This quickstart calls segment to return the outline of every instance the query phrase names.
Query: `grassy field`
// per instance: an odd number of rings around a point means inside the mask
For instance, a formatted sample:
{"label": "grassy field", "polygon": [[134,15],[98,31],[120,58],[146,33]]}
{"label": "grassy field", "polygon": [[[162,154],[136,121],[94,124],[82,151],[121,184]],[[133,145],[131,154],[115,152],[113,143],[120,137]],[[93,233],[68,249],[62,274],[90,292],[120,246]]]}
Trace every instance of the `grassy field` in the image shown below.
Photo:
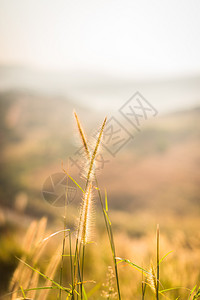
{"label": "grassy field", "polygon": [[[200,211],[199,198],[199,130],[198,125],[199,109],[181,112],[159,117],[145,126],[141,133],[119,153],[117,157],[109,161],[102,170],[96,173],[103,206],[99,200],[99,192],[94,174],[95,150],[99,152],[98,143],[90,148],[89,157],[85,156],[90,163],[85,166],[86,177],[79,177],[79,170],[70,166],[67,158],[76,151],[77,146],[74,142],[72,126],[72,106],[61,101],[62,105],[57,108],[60,119],[55,118],[55,104],[52,99],[43,99],[43,105],[38,112],[40,101],[32,95],[17,98],[11,94],[1,95],[2,116],[1,120],[2,142],[0,165],[3,171],[0,176],[1,186],[0,228],[1,232],[0,249],[0,294],[3,299],[16,299],[17,293],[5,296],[9,291],[21,289],[18,293],[18,297],[28,297],[32,299],[120,299],[159,299],[163,298],[174,299],[198,299],[197,291],[200,284],[200,248],[199,215]],[[62,160],[65,169],[69,169],[69,173],[84,190],[84,193],[77,186],[77,192],[73,202],[65,207],[54,207],[42,198],[41,191],[42,185],[47,177],[56,172],[62,172]],[[160,227],[159,260],[163,259],[159,265],[159,281],[157,270],[157,223]],[[25,291],[31,287],[45,287],[53,287],[49,290]],[[86,132],[91,132],[91,125],[87,125]],[[67,113],[65,118],[63,106],[65,104]],[[87,116],[87,111],[82,111],[81,116]],[[71,231],[60,232],[64,227]],[[48,114],[45,110],[50,101]],[[46,275],[55,282],[47,280]],[[20,262],[16,257],[20,258],[24,261]],[[100,145],[102,137],[98,138]],[[108,200],[106,201],[105,188]],[[44,275],[39,275],[38,270]],[[54,236],[48,237],[56,232]]]}

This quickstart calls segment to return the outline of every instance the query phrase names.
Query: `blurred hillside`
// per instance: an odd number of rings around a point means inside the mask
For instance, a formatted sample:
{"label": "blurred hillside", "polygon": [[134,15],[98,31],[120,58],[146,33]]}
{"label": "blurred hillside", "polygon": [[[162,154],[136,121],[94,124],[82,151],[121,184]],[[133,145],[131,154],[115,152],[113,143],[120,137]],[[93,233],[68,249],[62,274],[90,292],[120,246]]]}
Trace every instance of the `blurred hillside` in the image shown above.
{"label": "blurred hillside", "polygon": [[[164,212],[170,209],[176,213],[195,212],[199,207],[198,191],[199,177],[198,171],[200,159],[199,154],[199,128],[198,124],[200,108],[168,114],[147,122],[141,132],[136,135],[134,140],[129,142],[113,160],[108,157],[109,163],[105,165],[99,174],[101,185],[108,189],[111,207],[118,210],[146,210],[153,209]],[[1,204],[10,207],[14,205],[17,195],[22,192],[29,196],[28,206],[32,206],[36,202],[35,197],[41,203],[41,188],[46,178],[53,173],[61,171],[61,161],[66,161],[78,148],[77,135],[74,124],[73,115],[74,104],[65,98],[44,96],[28,92],[13,92],[0,93],[1,117],[1,157],[0,161],[2,170],[1,175]],[[101,114],[95,115],[88,109],[75,105],[88,134],[92,133],[91,129],[98,126],[103,118]],[[47,210],[43,202],[43,210],[39,207],[35,210],[29,209],[29,213],[33,213],[41,215]],[[79,170],[71,168],[71,172],[76,179],[82,181],[79,177]]]}
{"label": "blurred hillside", "polygon": [[[139,132],[113,157],[102,147],[102,152],[106,161],[97,173],[102,193],[106,187],[108,195],[110,216],[116,238],[117,251],[121,257],[136,257],[138,264],[142,264],[143,258],[148,264],[150,247],[157,222],[161,225],[163,235],[167,238],[167,251],[177,248],[177,255],[181,254],[180,259],[174,256],[172,260],[174,265],[179,261],[182,270],[195,270],[193,280],[178,278],[174,281],[178,287],[181,283],[191,288],[199,277],[199,268],[198,253],[195,252],[199,243],[199,217],[200,209],[199,188],[200,180],[199,171],[200,157],[199,153],[200,135],[199,121],[200,113],[200,108],[183,109],[172,113],[159,115],[154,118],[147,120]],[[55,96],[28,89],[3,90],[0,94],[0,139],[1,143],[0,156],[0,230],[1,234],[0,249],[0,294],[6,292],[13,271],[17,263],[15,256],[19,256],[21,252],[20,243],[32,219],[48,216],[48,231],[53,232],[62,229],[63,207],[58,208],[49,204],[42,196],[43,184],[50,175],[62,172],[61,164],[63,160],[65,168],[69,167],[70,174],[84,187],[84,179],[80,178],[80,170],[67,161],[79,149],[80,145],[73,115],[73,109],[77,111],[88,136],[101,124],[105,114],[93,111],[84,105],[76,104],[70,96]],[[68,216],[67,223],[70,228],[74,228],[80,205],[81,194],[78,189],[74,199],[67,208]],[[96,228],[97,233],[95,239],[101,241],[102,252],[107,260],[106,239],[104,233],[102,214],[99,213],[97,201]],[[103,264],[99,263],[96,272],[101,278]],[[132,278],[132,272],[121,273],[123,278]],[[165,244],[162,240],[162,254],[166,254]],[[124,282],[124,295],[129,290]],[[190,258],[195,254],[197,258],[194,263]],[[107,111],[108,117],[112,115],[113,111]],[[91,252],[95,258],[97,252]],[[184,257],[184,265],[180,262]],[[124,247],[125,241],[128,246]]]}

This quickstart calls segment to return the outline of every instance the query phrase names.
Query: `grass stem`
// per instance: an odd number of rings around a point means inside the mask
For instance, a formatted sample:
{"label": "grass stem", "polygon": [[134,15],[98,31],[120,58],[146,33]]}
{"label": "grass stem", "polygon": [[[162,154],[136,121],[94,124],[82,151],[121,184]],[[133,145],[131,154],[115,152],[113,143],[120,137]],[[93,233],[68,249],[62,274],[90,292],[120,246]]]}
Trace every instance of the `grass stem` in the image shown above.
{"label": "grass stem", "polygon": [[156,278],[157,277],[156,292],[156,300],[159,300],[159,278],[160,276],[159,271],[160,273],[159,266],[159,234],[160,236],[159,229],[159,224],[157,224],[157,231],[156,235],[157,251],[157,274]]}

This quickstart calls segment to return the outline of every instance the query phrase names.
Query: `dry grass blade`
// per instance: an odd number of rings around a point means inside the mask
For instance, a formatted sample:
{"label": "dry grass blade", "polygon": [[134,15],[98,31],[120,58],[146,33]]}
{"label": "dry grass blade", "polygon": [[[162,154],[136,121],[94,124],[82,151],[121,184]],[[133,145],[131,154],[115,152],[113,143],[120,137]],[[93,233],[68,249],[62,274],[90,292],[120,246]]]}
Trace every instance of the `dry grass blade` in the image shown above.
{"label": "dry grass blade", "polygon": [[[46,270],[45,275],[48,277],[54,278],[56,271],[61,259],[62,245],[63,244],[59,245],[55,253],[49,263]],[[37,299],[39,300],[43,300],[47,299],[48,294],[50,290],[48,289],[43,289],[40,293],[40,294]],[[47,279],[44,286],[51,286],[53,282]]]}
{"label": "dry grass blade", "polygon": [[[28,282],[31,276],[31,274],[30,270],[26,269],[22,263],[20,261],[13,275],[10,284],[9,289],[12,293],[15,290],[19,289],[19,286],[22,284],[28,286]],[[24,239],[22,250],[28,254],[29,254],[33,246],[33,242],[37,231],[37,222],[35,221],[33,221],[30,225]],[[12,296],[12,300],[16,298],[17,294],[18,293],[13,293]],[[22,259],[24,260],[26,259],[26,255],[24,255]],[[26,281],[21,281],[24,280]]]}
{"label": "dry grass blade", "polygon": [[[45,245],[40,245],[39,241],[43,238],[46,227],[47,220],[46,218],[42,218],[39,222],[33,221],[30,225],[24,240],[22,249],[25,253],[22,258],[22,261],[26,261],[27,257],[31,257],[34,265],[35,264],[36,264],[42,253],[45,247]],[[38,277],[35,274],[32,270],[28,268],[20,261],[13,275],[9,288],[12,293],[15,290],[19,290],[19,286],[23,286],[23,289],[27,289],[33,287],[36,283]],[[12,299],[16,299],[18,293],[17,292],[12,294]]]}
{"label": "dry grass blade", "polygon": [[83,129],[80,122],[78,117],[75,111],[74,114],[76,121],[78,129],[81,139],[82,142],[87,156],[88,160],[90,160],[90,154],[89,149],[87,143],[86,137]]}

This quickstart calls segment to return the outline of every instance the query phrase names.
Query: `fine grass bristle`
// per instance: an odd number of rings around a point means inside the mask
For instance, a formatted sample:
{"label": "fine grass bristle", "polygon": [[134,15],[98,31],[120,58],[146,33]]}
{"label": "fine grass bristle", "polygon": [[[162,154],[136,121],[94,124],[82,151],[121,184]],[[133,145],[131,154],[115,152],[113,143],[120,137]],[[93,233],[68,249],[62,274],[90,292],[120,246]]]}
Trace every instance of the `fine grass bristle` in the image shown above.
{"label": "fine grass bristle", "polygon": [[[98,138],[97,138],[93,152],[91,154],[90,148],[93,148],[92,145],[89,149],[88,144],[88,140],[87,142],[86,136],[82,127],[80,121],[75,111],[74,114],[76,121],[78,129],[79,134],[81,138],[81,140],[85,153],[86,157],[85,158],[86,163],[84,163],[82,167],[83,168],[82,173],[84,178],[85,177],[87,181],[87,183],[91,180],[93,180],[94,173],[95,173],[94,169],[95,165],[95,159],[96,159],[100,144],[107,119],[108,118],[105,118],[103,123],[99,132]],[[84,154],[83,157],[84,159]]]}
{"label": "fine grass bristle", "polygon": [[93,207],[92,188],[92,184],[90,183],[87,189],[85,195],[84,193],[83,200],[81,206],[80,214],[79,229],[79,234],[78,238],[80,242],[84,245],[90,241],[92,230],[93,214],[93,210],[92,205]]}
{"label": "fine grass bristle", "polygon": [[157,282],[156,273],[154,268],[153,263],[151,263],[150,270],[148,274],[147,275],[147,281],[149,285],[152,289],[155,294],[156,294],[157,286]]}
{"label": "fine grass bristle", "polygon": [[85,150],[86,155],[88,160],[90,160],[90,154],[89,149],[87,144],[87,140],[83,129],[80,122],[78,117],[75,111],[74,114],[76,121],[78,129],[79,135],[80,133],[81,140]]}
{"label": "fine grass bristle", "polygon": [[101,141],[104,129],[106,124],[107,118],[107,116],[104,120],[103,125],[102,123],[101,129],[99,133],[98,139],[97,140],[96,145],[92,154],[90,162],[88,171],[87,176],[87,182],[89,182],[92,178],[93,173],[92,175],[92,173],[95,160],[97,154]]}

